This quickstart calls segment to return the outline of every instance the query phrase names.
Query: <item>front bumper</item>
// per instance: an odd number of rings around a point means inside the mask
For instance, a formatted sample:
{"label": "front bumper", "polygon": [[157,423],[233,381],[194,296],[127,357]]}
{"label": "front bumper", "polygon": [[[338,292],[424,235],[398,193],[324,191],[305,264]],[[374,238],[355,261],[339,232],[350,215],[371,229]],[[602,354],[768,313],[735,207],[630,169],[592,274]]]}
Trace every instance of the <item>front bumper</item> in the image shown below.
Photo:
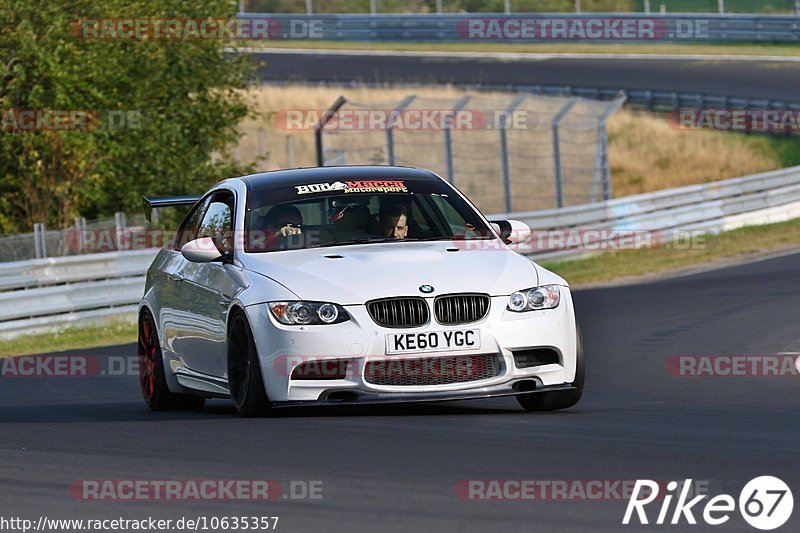
{"label": "front bumper", "polygon": [[[419,402],[483,398],[531,393],[568,387],[576,375],[576,326],[570,290],[563,286],[560,307],[550,310],[515,313],[506,310],[507,297],[493,297],[488,315],[479,322],[460,326],[444,326],[433,320],[427,325],[402,331],[417,333],[432,331],[467,329],[480,329],[481,347],[480,351],[452,351],[421,354],[386,355],[386,334],[402,332],[376,325],[363,305],[346,307],[351,320],[335,325],[298,327],[281,325],[274,320],[265,303],[246,307],[258,353],[267,394],[278,405],[312,402],[316,404]],[[378,385],[363,379],[367,362],[378,359],[387,361],[421,357],[430,358],[480,354],[496,355],[501,363],[498,375],[483,380],[431,385]],[[293,368],[305,361],[322,361],[334,359],[349,359],[354,369],[343,379],[321,380],[299,380],[290,378]],[[532,348],[551,348],[559,354],[559,363],[517,369],[512,352]],[[517,384],[524,381],[535,390],[521,390]]]}
{"label": "front bumper", "polygon": [[[543,392],[560,391],[575,391],[575,387],[565,384],[561,385],[541,386],[529,390],[525,387],[515,388],[518,384],[528,384],[529,380],[522,380],[514,383],[499,386],[459,391],[432,393],[409,393],[405,392],[379,393],[367,391],[340,389],[322,394],[319,400],[301,401],[273,402],[273,407],[314,407],[340,405],[396,404],[409,403],[455,401],[462,400],[472,400],[538,394]],[[351,397],[345,396],[341,393],[351,393]],[[332,394],[336,394],[335,399],[331,399]]]}

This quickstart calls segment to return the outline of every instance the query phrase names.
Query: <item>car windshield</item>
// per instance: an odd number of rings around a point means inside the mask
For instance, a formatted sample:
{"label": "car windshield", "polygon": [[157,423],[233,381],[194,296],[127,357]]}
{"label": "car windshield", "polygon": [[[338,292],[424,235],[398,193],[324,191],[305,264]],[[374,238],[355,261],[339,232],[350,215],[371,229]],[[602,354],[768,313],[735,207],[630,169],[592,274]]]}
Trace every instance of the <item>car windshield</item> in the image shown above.
{"label": "car windshield", "polygon": [[252,253],[336,246],[406,241],[460,240],[491,239],[497,238],[472,207],[442,182],[398,179],[394,180],[349,180],[275,188],[261,188],[250,192],[247,205],[245,250]]}

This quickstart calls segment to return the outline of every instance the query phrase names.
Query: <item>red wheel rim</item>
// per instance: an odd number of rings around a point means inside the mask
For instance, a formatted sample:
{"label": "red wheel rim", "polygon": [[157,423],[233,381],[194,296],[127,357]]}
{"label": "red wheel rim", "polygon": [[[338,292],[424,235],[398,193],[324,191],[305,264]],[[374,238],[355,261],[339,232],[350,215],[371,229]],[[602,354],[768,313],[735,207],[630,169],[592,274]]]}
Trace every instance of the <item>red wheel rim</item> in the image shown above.
{"label": "red wheel rim", "polygon": [[148,316],[144,315],[141,320],[141,325],[139,330],[138,353],[141,389],[146,401],[150,401],[153,397],[155,386],[156,356],[156,338],[152,322]]}

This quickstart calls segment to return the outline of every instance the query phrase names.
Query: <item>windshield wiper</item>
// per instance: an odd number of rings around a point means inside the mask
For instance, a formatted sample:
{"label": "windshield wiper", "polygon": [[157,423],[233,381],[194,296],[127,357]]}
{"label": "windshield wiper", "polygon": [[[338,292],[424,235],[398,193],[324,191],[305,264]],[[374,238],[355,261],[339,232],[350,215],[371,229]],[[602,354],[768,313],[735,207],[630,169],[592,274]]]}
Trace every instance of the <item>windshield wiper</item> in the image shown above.
{"label": "windshield wiper", "polygon": [[392,237],[382,238],[366,238],[344,239],[312,244],[306,247],[307,249],[314,248],[364,244],[402,242],[414,242],[437,241],[460,240],[465,240],[464,236],[456,235],[450,236],[439,236],[419,238],[409,237],[402,239],[396,239]]}
{"label": "windshield wiper", "polygon": [[313,248],[348,245],[365,244],[375,243],[392,242],[396,241],[398,239],[390,238],[359,238],[355,239],[344,239],[312,244],[305,248]]}

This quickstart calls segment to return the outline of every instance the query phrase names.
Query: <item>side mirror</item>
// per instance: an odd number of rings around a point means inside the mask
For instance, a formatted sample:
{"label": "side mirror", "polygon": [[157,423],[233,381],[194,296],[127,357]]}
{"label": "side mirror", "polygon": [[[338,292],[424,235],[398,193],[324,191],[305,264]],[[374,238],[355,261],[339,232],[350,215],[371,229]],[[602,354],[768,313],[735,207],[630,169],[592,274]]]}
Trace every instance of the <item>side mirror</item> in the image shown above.
{"label": "side mirror", "polygon": [[188,261],[199,263],[208,263],[223,260],[223,254],[218,248],[210,236],[190,241],[181,247],[181,253]]}
{"label": "side mirror", "polygon": [[505,243],[510,245],[523,243],[529,239],[531,234],[531,230],[529,226],[523,222],[515,220],[502,220],[498,221],[489,221]]}

